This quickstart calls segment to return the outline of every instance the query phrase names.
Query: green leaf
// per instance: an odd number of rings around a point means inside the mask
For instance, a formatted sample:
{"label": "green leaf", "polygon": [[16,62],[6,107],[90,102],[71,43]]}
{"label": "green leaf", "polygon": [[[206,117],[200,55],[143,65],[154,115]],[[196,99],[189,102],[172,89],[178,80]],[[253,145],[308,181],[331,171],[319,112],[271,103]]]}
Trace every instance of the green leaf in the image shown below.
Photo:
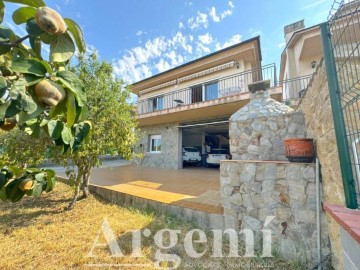
{"label": "green leaf", "polygon": [[73,139],[73,136],[70,128],[66,126],[64,126],[63,131],[62,129],[61,136],[62,140],[64,143],[69,145]]}
{"label": "green leaf", "polygon": [[74,94],[78,104],[81,107],[85,105],[86,103],[86,96],[84,88],[82,83],[80,79],[73,73],[69,71],[57,71],[55,81],[57,78],[59,82],[64,85],[64,87],[68,89]]}
{"label": "green leaf", "polygon": [[36,84],[43,80],[45,78],[40,77],[30,74],[24,74],[24,78],[26,82],[26,87],[28,87]]}
{"label": "green leaf", "polygon": [[76,116],[76,111],[77,107],[76,106],[76,102],[74,94],[71,92],[70,91],[67,95],[67,125],[68,127],[72,127],[75,122]]}
{"label": "green leaf", "polygon": [[75,51],[75,46],[73,41],[69,35],[70,34],[64,33],[56,38],[55,40],[51,42],[50,47],[50,61],[53,62],[64,62],[68,60],[74,55]]}
{"label": "green leaf", "polygon": [[44,42],[46,44],[50,45],[51,43],[52,42],[57,39],[57,36],[56,35],[52,35],[46,32],[45,32],[39,36],[42,42]]}
{"label": "green leaf", "polygon": [[44,2],[42,1],[44,0],[3,0],[6,2],[16,3],[29,6],[35,7],[39,7],[46,6]]}
{"label": "green leaf", "polygon": [[20,111],[17,107],[16,101],[10,100],[0,106],[0,119],[9,118],[13,117],[14,116],[20,112]]}
{"label": "green leaf", "polygon": [[59,138],[63,129],[63,122],[62,122],[58,120],[50,120],[48,124],[48,130],[50,137],[51,137],[55,140]]}
{"label": "green leaf", "polygon": [[5,11],[5,7],[3,2],[4,1],[0,0],[0,23],[4,22],[3,21]]}
{"label": "green leaf", "polygon": [[74,151],[78,150],[80,146],[83,141],[88,135],[90,133],[91,127],[88,123],[83,122],[78,124],[75,127],[75,140],[71,142],[71,147]]}
{"label": "green leaf", "polygon": [[82,31],[78,24],[76,22],[69,18],[64,18],[64,20],[66,23],[68,27],[69,32],[70,31],[74,38],[78,49],[80,53],[84,53],[86,50],[86,46]]}
{"label": "green leaf", "polygon": [[26,30],[30,36],[35,37],[36,37],[44,33],[44,30],[43,30],[39,27],[34,19],[28,19],[26,25]]}
{"label": "green leaf", "polygon": [[33,189],[32,187],[30,194],[29,192],[28,196],[39,197],[40,197],[43,191],[43,183],[42,183],[35,181],[34,182]]}
{"label": "green leaf", "polygon": [[0,76],[0,97],[5,96],[3,95],[7,92],[6,91],[8,88],[5,78]]}
{"label": "green leaf", "polygon": [[35,17],[36,11],[36,9],[28,6],[29,7],[21,7],[13,12],[12,18],[15,24],[19,25],[20,24],[24,23],[28,20]]}
{"label": "green leaf", "polygon": [[7,198],[11,200],[12,202],[16,202],[20,200],[25,194],[25,192],[20,189],[19,186],[19,185],[23,179],[16,179],[12,181],[6,186],[6,194]]}
{"label": "green leaf", "polygon": [[[0,26],[0,42],[5,43],[11,42],[15,37],[15,35],[12,30],[8,28],[1,25]],[[1,55],[5,54],[11,50],[11,46],[7,45],[1,45],[0,48],[0,55]]]}
{"label": "green leaf", "polygon": [[1,189],[6,185],[7,181],[6,175],[1,172],[0,173],[0,189]]}
{"label": "green leaf", "polygon": [[40,62],[33,59],[30,59],[18,58],[14,60],[13,61],[11,68],[13,71],[21,73],[30,74],[37,75],[35,76],[45,77],[47,70],[45,66]]}
{"label": "green leaf", "polygon": [[41,39],[38,37],[30,37],[29,40],[31,47],[35,53],[38,57],[40,59],[42,59],[41,52]]}
{"label": "green leaf", "polygon": [[59,115],[65,115],[66,111],[66,108],[67,98],[64,99],[50,110],[49,116],[50,118],[54,118]]}
{"label": "green leaf", "polygon": [[21,79],[14,82],[13,83],[11,87],[10,93],[10,97],[14,100],[13,102],[18,110],[22,111],[26,111],[29,115],[30,114],[36,111],[37,107],[37,105],[33,98],[26,89],[26,81],[22,79]]}
{"label": "green leaf", "polygon": [[47,177],[46,180],[47,180],[46,191],[46,192],[50,192],[55,188],[56,182],[56,178],[54,177]]}

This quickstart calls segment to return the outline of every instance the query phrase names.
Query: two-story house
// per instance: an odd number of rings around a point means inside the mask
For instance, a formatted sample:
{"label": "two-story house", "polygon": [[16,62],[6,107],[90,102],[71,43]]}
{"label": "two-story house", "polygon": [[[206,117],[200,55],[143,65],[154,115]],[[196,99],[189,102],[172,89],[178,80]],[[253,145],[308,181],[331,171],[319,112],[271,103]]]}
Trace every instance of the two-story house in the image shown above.
{"label": "two-story house", "polygon": [[[188,146],[197,147],[200,151],[204,151],[205,142],[215,148],[229,149],[228,123],[229,117],[243,106],[248,103],[250,95],[247,84],[262,80],[271,80],[272,86],[276,80],[275,65],[261,66],[261,59],[260,38],[256,37],[215,52],[167,71],[137,82],[132,85],[132,92],[138,95],[137,116],[142,133],[142,137],[139,143],[139,149],[145,154],[140,164],[144,166],[167,168],[182,168],[182,147]],[[282,95],[282,89],[274,88],[269,91],[274,98],[280,100]]]}
{"label": "two-story house", "polygon": [[282,85],[284,94],[283,99],[291,101],[299,99],[306,88],[323,55],[321,37],[319,25],[317,25],[305,28],[303,20],[291,24],[284,27],[284,36],[286,45],[281,55],[280,71],[279,80],[280,80],[279,84]]}

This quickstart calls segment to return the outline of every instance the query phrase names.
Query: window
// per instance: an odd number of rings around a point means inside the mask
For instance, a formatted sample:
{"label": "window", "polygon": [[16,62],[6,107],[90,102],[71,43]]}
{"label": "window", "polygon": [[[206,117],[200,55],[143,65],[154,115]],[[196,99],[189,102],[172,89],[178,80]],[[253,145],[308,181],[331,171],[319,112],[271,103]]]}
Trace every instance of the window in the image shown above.
{"label": "window", "polygon": [[152,108],[153,110],[151,111],[156,111],[163,110],[164,108],[164,98],[163,96],[159,96],[159,97],[152,98],[150,101],[152,104]]}
{"label": "window", "polygon": [[161,135],[150,135],[150,152],[156,153],[160,153],[161,151]]}
{"label": "window", "polygon": [[202,85],[195,85],[197,86],[193,86],[189,89],[191,89],[191,95],[192,103],[195,103],[203,101]]}
{"label": "window", "polygon": [[191,91],[191,97],[192,103],[195,103],[210,100],[217,99],[219,96],[219,88],[217,80],[212,82],[204,84],[201,84],[190,87]]}
{"label": "window", "polygon": [[210,100],[217,99],[219,91],[218,82],[210,82],[212,83],[205,84],[205,100]]}

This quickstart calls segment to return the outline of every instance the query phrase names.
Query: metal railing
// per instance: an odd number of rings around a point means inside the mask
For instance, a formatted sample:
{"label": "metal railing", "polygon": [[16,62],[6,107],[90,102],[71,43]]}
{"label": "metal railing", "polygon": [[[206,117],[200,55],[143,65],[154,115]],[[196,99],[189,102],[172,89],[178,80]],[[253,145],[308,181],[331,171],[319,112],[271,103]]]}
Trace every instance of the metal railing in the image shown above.
{"label": "metal railing", "polygon": [[241,93],[245,93],[248,92],[248,84],[254,82],[262,80],[271,80],[271,87],[276,86],[276,69],[275,64],[270,64],[260,68],[246,71],[233,75],[214,80],[201,83],[191,87],[156,96],[143,100],[137,102],[137,109],[138,115],[144,114],[156,111],[159,111],[185,105],[193,104],[207,101]]}
{"label": "metal railing", "polygon": [[281,86],[283,90],[283,101],[287,101],[299,99],[302,97],[306,90],[309,84],[309,83],[313,76],[313,74],[312,74],[304,76],[290,79],[278,82],[278,86]]}
{"label": "metal railing", "polygon": [[360,49],[360,1],[347,2],[335,0],[330,13],[329,18],[327,23],[320,25],[324,51],[324,57],[328,81],[330,99],[332,107],[336,138],[337,142],[346,203],[348,208],[356,209],[359,205],[360,169],[359,157],[360,149]]}

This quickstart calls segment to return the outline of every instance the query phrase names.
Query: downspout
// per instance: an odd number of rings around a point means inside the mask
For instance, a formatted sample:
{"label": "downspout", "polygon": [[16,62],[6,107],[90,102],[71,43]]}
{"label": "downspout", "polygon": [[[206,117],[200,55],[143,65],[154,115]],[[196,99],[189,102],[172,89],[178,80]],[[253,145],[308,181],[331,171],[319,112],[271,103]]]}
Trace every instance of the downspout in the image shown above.
{"label": "downspout", "polygon": [[360,141],[360,137],[356,139],[352,142],[352,147],[353,153],[355,164],[356,174],[358,183],[358,187],[360,190],[360,167],[358,154],[356,146]]}
{"label": "downspout", "polygon": [[316,159],[316,204],[317,224],[317,245],[318,265],[317,269],[320,270],[322,269],[322,262],[321,243],[321,201],[320,176],[319,161],[317,157]]}

